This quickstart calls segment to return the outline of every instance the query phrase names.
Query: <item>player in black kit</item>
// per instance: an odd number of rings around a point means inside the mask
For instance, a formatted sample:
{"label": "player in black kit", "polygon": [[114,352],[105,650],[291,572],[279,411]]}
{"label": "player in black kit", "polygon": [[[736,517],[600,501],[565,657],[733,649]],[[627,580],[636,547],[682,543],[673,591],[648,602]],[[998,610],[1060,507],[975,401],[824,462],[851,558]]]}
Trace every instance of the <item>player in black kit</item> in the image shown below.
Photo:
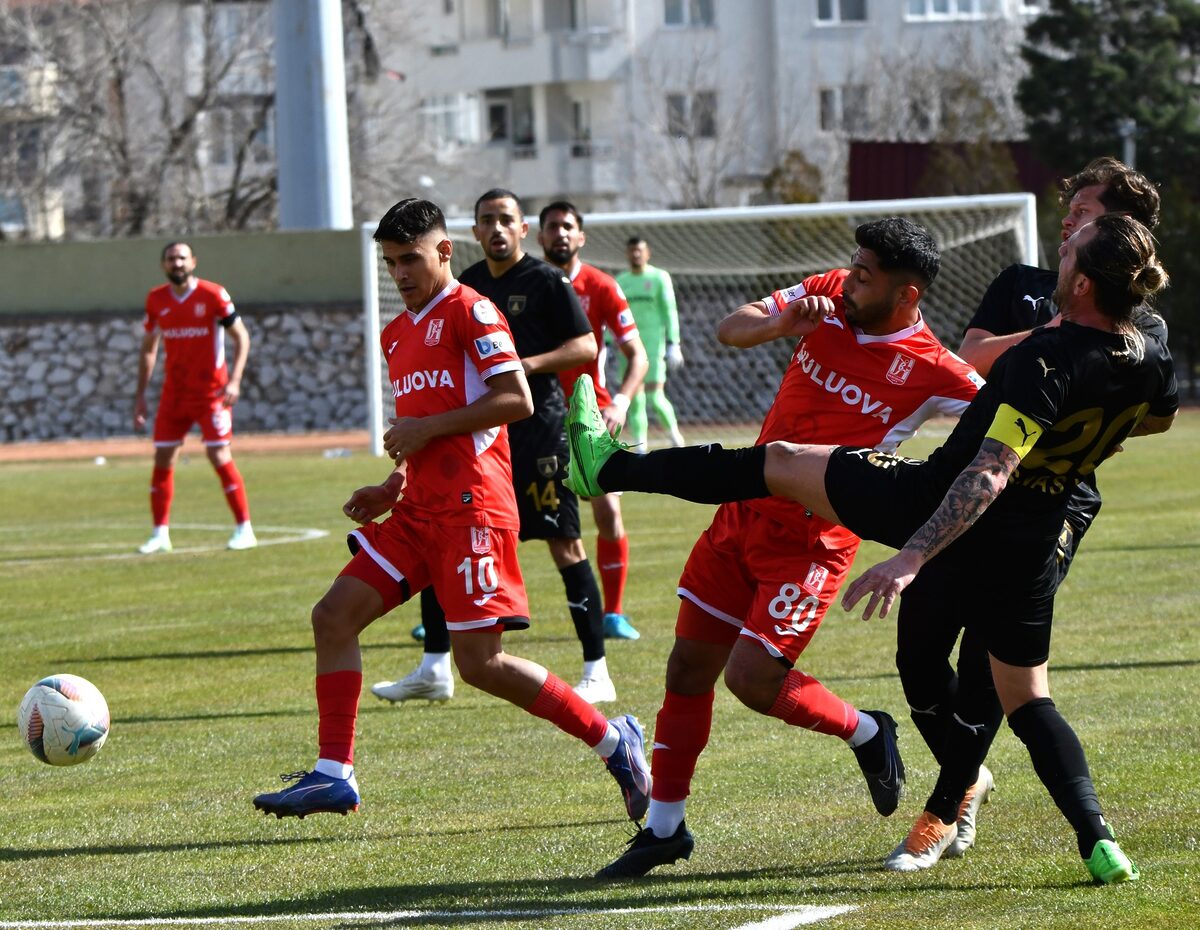
{"label": "player in black kit", "polygon": [[[959,729],[956,739],[976,744],[981,763],[1004,717],[992,683],[986,650],[978,630],[966,625],[965,606],[973,601],[974,573],[957,546],[931,560],[902,595],[897,622],[897,666],[912,720],[939,764],[945,762],[948,733]],[[992,282],[967,327],[959,354],[986,378],[1000,355],[1029,336],[1038,327],[1059,325],[1061,318],[1052,298],[1059,277],[1055,271],[1019,264],[1006,268]],[[1077,228],[1106,213],[1128,214],[1151,230],[1158,224],[1159,193],[1146,178],[1112,157],[1095,158],[1083,171],[1061,182],[1062,240],[1067,239]],[[1079,481],[1069,499],[1058,545],[1058,583],[1066,576],[1080,541],[1100,510],[1101,500],[1092,474]],[[943,855],[948,858],[962,856],[975,842],[978,812],[995,787],[991,771],[982,764],[960,806],[956,839]],[[1166,340],[1160,318],[1148,313],[1136,321],[1150,335]],[[957,672],[949,660],[961,632]]]}
{"label": "player in black kit", "polygon": [[[725,450],[715,446],[660,450],[640,457],[620,450],[592,411],[573,408],[568,420],[572,477],[604,491],[651,491],[711,503],[773,495],[790,498],[859,535],[901,549],[896,556],[868,570],[845,591],[847,610],[868,595],[864,618],[887,614],[897,597],[939,552],[960,549],[973,567],[967,622],[981,632],[1000,700],[1011,728],[1028,749],[1036,772],[1075,831],[1080,854],[1094,879],[1107,883],[1136,879],[1137,869],[1116,843],[1103,817],[1079,739],[1049,697],[1047,666],[1054,598],[1058,583],[1057,544],[1071,492],[1129,437],[1165,431],[1172,423],[1178,401],[1173,365],[1161,327],[1150,333],[1133,323],[1144,302],[1167,284],[1148,229],[1129,217],[1109,213],[1078,229],[1063,245],[1054,299],[1063,319],[1059,326],[1042,328],[1005,354],[944,445],[923,463],[866,449],[773,443],[748,449]],[[959,805],[979,766],[978,746],[955,744],[953,731],[938,782],[914,828],[884,863],[890,870],[907,871],[932,867],[955,838]]]}
{"label": "player in black kit", "polygon": [[[510,191],[497,188],[485,192],[476,203],[474,233],[486,257],[463,271],[458,280],[490,299],[507,318],[535,404],[532,417],[508,425],[515,488],[521,520],[520,540],[544,539],[563,580],[568,608],[583,649],[583,674],[574,691],[593,704],[617,699],[607,666],[603,630],[603,602],[582,542],[578,498],[561,483],[568,458],[564,426],[566,403],[557,373],[594,360],[598,349],[592,329],[569,280],[561,270],[522,251],[521,242],[528,230],[519,199]],[[375,696],[394,701],[416,698],[446,700],[452,693],[448,632],[435,597],[421,598],[425,645],[421,667],[401,680],[380,682],[371,687]]]}

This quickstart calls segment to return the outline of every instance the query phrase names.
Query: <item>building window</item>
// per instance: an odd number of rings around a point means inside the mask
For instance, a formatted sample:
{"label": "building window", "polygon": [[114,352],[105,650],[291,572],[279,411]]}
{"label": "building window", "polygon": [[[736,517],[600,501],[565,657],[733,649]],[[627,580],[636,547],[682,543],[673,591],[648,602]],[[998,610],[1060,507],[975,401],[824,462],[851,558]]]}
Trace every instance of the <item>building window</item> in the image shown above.
{"label": "building window", "polygon": [[435,96],[424,100],[421,105],[421,113],[425,132],[440,148],[475,144],[480,140],[479,121],[479,101],[477,95],[464,93]]}
{"label": "building window", "polygon": [[712,91],[701,91],[692,95],[682,94],[668,94],[666,98],[667,118],[667,132],[672,137],[695,138],[714,138],[718,135],[717,126],[717,104],[716,93]]}
{"label": "building window", "polygon": [[210,164],[229,166],[235,164],[243,149],[249,163],[261,165],[272,163],[274,156],[274,138],[272,112],[266,101],[250,99],[238,101],[226,100],[217,102],[208,114],[209,130],[207,140]]}
{"label": "building window", "polygon": [[862,22],[867,21],[867,0],[816,0],[817,16],[817,22],[827,24]]}
{"label": "building window", "polygon": [[1020,0],[1020,4],[1019,13],[1027,15],[1039,15],[1048,9],[1048,0]]}
{"label": "building window", "polygon": [[664,23],[669,26],[713,26],[715,22],[714,0],[664,0]]}
{"label": "building window", "polygon": [[823,88],[819,89],[819,124],[822,131],[854,133],[864,130],[867,124],[868,93],[866,85],[846,85],[841,87]]}
{"label": "building window", "polygon": [[[907,0],[906,19],[924,21],[955,19],[969,19],[980,18],[994,14],[996,7],[996,0]],[[1027,0],[1022,0],[1024,6],[1032,6]]]}

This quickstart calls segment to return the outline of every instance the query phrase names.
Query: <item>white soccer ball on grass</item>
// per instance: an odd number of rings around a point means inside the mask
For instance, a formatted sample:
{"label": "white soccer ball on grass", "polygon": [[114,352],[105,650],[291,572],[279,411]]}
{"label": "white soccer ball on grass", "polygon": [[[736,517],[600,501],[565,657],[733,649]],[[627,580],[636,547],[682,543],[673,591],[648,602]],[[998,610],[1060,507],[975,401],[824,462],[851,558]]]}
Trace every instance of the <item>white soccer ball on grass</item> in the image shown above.
{"label": "white soccer ball on grass", "polygon": [[17,718],[19,732],[23,741],[36,758],[51,765],[62,766],[78,764],[92,758],[105,743],[110,727],[110,715],[105,699],[95,686],[84,678],[69,674],[57,674],[42,679],[30,688],[19,706]]}

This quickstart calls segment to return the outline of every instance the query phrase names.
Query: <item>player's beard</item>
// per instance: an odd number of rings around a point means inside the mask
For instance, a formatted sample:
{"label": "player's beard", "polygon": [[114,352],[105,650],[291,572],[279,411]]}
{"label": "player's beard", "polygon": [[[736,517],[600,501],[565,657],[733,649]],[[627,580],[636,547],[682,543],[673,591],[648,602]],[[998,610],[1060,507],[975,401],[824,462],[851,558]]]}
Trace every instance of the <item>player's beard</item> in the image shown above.
{"label": "player's beard", "polygon": [[845,310],[846,319],[852,325],[863,329],[887,317],[891,312],[891,306],[882,303],[875,305],[863,305],[856,303],[843,294],[842,299]]}
{"label": "player's beard", "polygon": [[186,283],[191,273],[183,269],[174,269],[167,272],[166,276],[171,283],[177,286],[181,286]]}
{"label": "player's beard", "polygon": [[546,250],[546,254],[551,262],[560,267],[565,268],[572,263],[578,252],[571,249],[569,245],[564,245],[558,246],[552,246]]}

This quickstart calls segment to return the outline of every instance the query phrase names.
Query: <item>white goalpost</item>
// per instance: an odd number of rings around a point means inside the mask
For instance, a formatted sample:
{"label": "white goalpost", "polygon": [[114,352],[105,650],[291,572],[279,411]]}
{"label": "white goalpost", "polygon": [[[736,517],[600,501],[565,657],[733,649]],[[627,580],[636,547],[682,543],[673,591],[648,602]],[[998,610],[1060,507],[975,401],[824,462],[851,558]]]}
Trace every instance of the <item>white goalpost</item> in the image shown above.
{"label": "white goalpost", "polygon": [[[625,241],[634,234],[647,238],[652,250],[652,263],[671,272],[677,294],[685,367],[673,372],[667,388],[686,433],[688,425],[757,424],[769,406],[793,346],[780,344],[739,351],[719,345],[714,335],[717,322],[736,307],[817,272],[845,266],[854,249],[854,230],[859,224],[885,215],[903,215],[930,228],[942,250],[941,272],[921,304],[928,323],[945,343],[954,348],[993,276],[1012,263],[1038,264],[1035,197],[1031,194],[998,194],[977,196],[585,215],[583,260],[612,274],[625,268]],[[372,239],[375,223],[361,228],[364,306],[365,374],[372,453],[383,455],[382,437],[391,399],[386,389],[378,332],[404,308]],[[471,218],[447,220],[455,248],[454,266],[456,273],[484,256],[471,235]],[[538,216],[533,212],[524,249],[540,258],[535,236]]]}

